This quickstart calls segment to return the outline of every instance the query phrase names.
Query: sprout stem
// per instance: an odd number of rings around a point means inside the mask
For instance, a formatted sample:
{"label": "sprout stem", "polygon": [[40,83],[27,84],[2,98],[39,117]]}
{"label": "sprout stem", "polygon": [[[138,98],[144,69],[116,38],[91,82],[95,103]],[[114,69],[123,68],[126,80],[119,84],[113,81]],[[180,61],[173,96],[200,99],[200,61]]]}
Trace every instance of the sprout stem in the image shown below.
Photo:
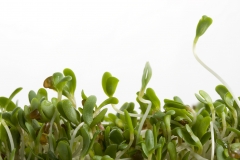
{"label": "sprout stem", "polygon": [[228,84],[216,73],[209,67],[204,63],[203,63],[199,57],[198,56],[196,52],[196,43],[194,40],[193,47],[193,53],[195,57],[196,60],[206,69],[218,79],[229,91],[232,95],[235,101],[240,108],[240,102],[238,98],[237,98],[232,90]]}
{"label": "sprout stem", "polygon": [[211,150],[212,148],[211,155],[211,160],[215,159],[214,158],[215,145],[214,138],[214,134],[213,125],[214,125],[212,121],[210,123],[211,133],[211,137],[212,145]]}
{"label": "sprout stem", "polygon": [[222,128],[221,138],[223,138],[225,134],[226,130],[226,125],[227,127],[225,116],[225,112],[222,112],[221,116],[222,114],[222,124],[223,130]]}
{"label": "sprout stem", "polygon": [[78,131],[84,124],[84,122],[83,122],[79,124],[75,129],[71,137],[70,144],[70,148],[72,148],[75,137]]}
{"label": "sprout stem", "polygon": [[143,99],[142,97],[138,96],[139,102],[140,100],[143,104],[144,103],[148,104],[148,106],[141,120],[138,128],[138,132],[136,140],[136,145],[138,142],[139,136],[141,132],[143,125],[146,119],[147,118],[150,111],[152,105],[151,101]]}
{"label": "sprout stem", "polygon": [[14,146],[12,134],[11,134],[10,130],[7,125],[4,121],[5,120],[1,120],[1,123],[4,127],[8,135],[11,147],[11,151],[15,150],[14,149]]}
{"label": "sprout stem", "polygon": [[128,148],[126,148],[117,155],[116,160],[119,160],[124,153],[128,150],[129,150],[129,149],[131,146],[134,140],[134,134],[130,133],[130,141],[127,147]]}

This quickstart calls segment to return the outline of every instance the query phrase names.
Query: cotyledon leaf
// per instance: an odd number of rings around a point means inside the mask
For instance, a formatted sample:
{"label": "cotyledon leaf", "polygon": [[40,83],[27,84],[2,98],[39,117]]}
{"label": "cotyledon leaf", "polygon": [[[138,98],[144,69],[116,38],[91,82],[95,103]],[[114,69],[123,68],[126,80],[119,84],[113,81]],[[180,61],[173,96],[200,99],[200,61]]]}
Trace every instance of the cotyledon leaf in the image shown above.
{"label": "cotyledon leaf", "polygon": [[108,95],[106,87],[107,82],[108,78],[112,77],[111,73],[107,72],[105,72],[102,77],[102,87],[106,95]]}
{"label": "cotyledon leaf", "polygon": [[93,119],[93,108],[95,107],[97,99],[96,97],[92,95],[93,96],[89,96],[85,102],[83,108],[83,116],[82,114],[84,122],[89,125],[92,123]]}
{"label": "cotyledon leaf", "polygon": [[107,79],[106,86],[106,91],[108,96],[111,97],[112,97],[115,92],[117,85],[119,81],[116,77],[110,77]]}
{"label": "cotyledon leaf", "polygon": [[106,113],[108,109],[106,108],[102,110],[93,120],[90,126],[90,128],[94,127],[95,125],[99,123],[103,120]]}
{"label": "cotyledon leaf", "polygon": [[69,91],[73,96],[76,88],[77,80],[76,82],[76,77],[74,73],[71,69],[67,68],[66,67],[63,71],[64,75],[67,76],[71,76],[72,79],[71,80],[67,82],[67,85],[69,89]]}

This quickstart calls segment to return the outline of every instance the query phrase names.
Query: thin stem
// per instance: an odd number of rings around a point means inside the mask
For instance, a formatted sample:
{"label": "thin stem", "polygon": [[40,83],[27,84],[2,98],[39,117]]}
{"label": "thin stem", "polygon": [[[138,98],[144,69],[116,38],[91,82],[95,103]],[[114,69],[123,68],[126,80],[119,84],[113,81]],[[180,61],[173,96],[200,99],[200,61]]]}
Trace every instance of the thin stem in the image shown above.
{"label": "thin stem", "polygon": [[71,137],[70,144],[70,148],[72,148],[75,137],[78,131],[84,124],[84,122],[83,122],[79,124],[75,129],[72,136]]}
{"label": "thin stem", "polygon": [[211,160],[215,159],[214,158],[215,145],[214,138],[214,133],[213,126],[213,122],[210,122],[211,134],[211,140],[212,144],[211,151]]}
{"label": "thin stem", "polygon": [[49,135],[50,135],[49,139],[50,143],[49,141],[50,152],[51,150],[54,154],[54,151],[52,141],[52,130],[54,121],[57,115],[57,110],[55,107],[55,111],[50,123]]}
{"label": "thin stem", "polygon": [[2,120],[1,119],[1,123],[4,127],[8,135],[11,147],[11,151],[13,151],[15,147],[14,148],[13,138],[9,128],[8,127],[6,123]]}
{"label": "thin stem", "polygon": [[124,153],[128,150],[129,150],[129,149],[131,146],[134,140],[134,134],[131,134],[130,132],[130,141],[127,147],[117,155],[116,160],[119,160]]}
{"label": "thin stem", "polygon": [[193,53],[197,61],[206,69],[218,79],[229,91],[233,97],[239,107],[240,107],[240,102],[239,100],[235,95],[233,91],[227,83],[216,73],[209,67],[204,63],[203,63],[199,57],[198,56],[196,52],[196,44],[194,41],[193,46]]}
{"label": "thin stem", "polygon": [[223,130],[222,128],[221,138],[223,138],[225,134],[226,130],[226,125],[227,127],[225,116],[225,112],[222,112],[221,116],[222,114],[222,124]]}
{"label": "thin stem", "polygon": [[143,99],[142,97],[138,96],[139,102],[140,100],[143,104],[144,103],[148,104],[148,106],[141,120],[138,128],[138,132],[136,140],[136,145],[138,143],[138,139],[142,129],[144,123],[146,119],[147,118],[150,111],[152,105],[151,101]]}

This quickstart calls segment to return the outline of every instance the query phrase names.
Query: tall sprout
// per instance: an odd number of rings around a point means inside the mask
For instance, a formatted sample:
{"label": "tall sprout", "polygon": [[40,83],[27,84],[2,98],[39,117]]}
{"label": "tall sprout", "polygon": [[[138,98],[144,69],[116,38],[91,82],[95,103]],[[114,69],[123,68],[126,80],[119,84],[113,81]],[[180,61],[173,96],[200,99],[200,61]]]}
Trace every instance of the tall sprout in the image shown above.
{"label": "tall sprout", "polygon": [[[193,52],[194,56],[199,63],[207,70],[212,74],[226,87],[233,97],[233,98],[239,107],[240,105],[240,103],[238,98],[237,98],[232,90],[228,84],[224,81],[222,77],[221,77],[209,67],[199,58],[196,52],[196,45],[198,41],[199,37],[200,37],[205,33],[208,28],[212,23],[212,19],[209,17],[204,15],[199,21],[196,30],[196,35],[193,42]],[[211,126],[211,132],[212,138],[211,136],[212,142],[212,149],[211,160],[215,159],[214,158],[215,145],[214,140],[214,129],[213,131],[214,123],[214,119],[212,119]],[[238,124],[237,120],[236,118],[235,126],[233,127],[237,127],[236,125]],[[215,117],[213,114],[212,117]],[[214,114],[216,113],[211,113]]]}

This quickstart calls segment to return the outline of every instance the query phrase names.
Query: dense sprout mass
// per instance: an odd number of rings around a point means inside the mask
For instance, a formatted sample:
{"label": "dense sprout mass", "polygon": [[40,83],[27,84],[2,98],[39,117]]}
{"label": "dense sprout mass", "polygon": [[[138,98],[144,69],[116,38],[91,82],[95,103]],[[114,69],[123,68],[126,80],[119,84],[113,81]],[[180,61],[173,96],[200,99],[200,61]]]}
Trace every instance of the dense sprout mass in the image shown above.
{"label": "dense sprout mass", "polygon": [[[151,65],[147,62],[144,68],[141,82],[142,83],[134,101],[122,103],[114,96],[119,80],[110,73],[106,71],[102,77],[102,88],[107,98],[102,102],[98,103],[96,95],[86,95],[82,89],[81,95],[82,101],[81,105],[77,104],[75,100],[75,91],[77,82],[75,74],[72,70],[67,68],[63,70],[63,73],[57,72],[45,79],[43,84],[44,88],[41,88],[37,91],[30,91],[28,95],[29,103],[23,107],[20,107],[11,100],[23,88],[18,88],[8,97],[0,97],[0,159],[18,160],[67,160],[76,159],[85,160],[89,159],[98,160],[146,160],[163,160],[167,159],[172,160],[207,160],[211,159],[224,160],[232,160],[240,158],[240,133],[239,129],[240,111],[238,104],[239,102],[238,98],[234,97],[226,84],[217,86],[216,91],[219,95],[219,99],[214,101],[205,91],[201,90],[195,95],[199,102],[197,105],[193,106],[186,105],[180,98],[176,96],[171,99],[165,99],[161,102],[153,89],[147,87],[152,75]],[[203,34],[213,21],[208,17],[204,15],[199,22],[197,28],[196,36],[194,40],[194,50],[199,37]],[[56,97],[49,98],[47,91],[52,90],[56,91]],[[106,113],[110,106],[116,113]]]}

